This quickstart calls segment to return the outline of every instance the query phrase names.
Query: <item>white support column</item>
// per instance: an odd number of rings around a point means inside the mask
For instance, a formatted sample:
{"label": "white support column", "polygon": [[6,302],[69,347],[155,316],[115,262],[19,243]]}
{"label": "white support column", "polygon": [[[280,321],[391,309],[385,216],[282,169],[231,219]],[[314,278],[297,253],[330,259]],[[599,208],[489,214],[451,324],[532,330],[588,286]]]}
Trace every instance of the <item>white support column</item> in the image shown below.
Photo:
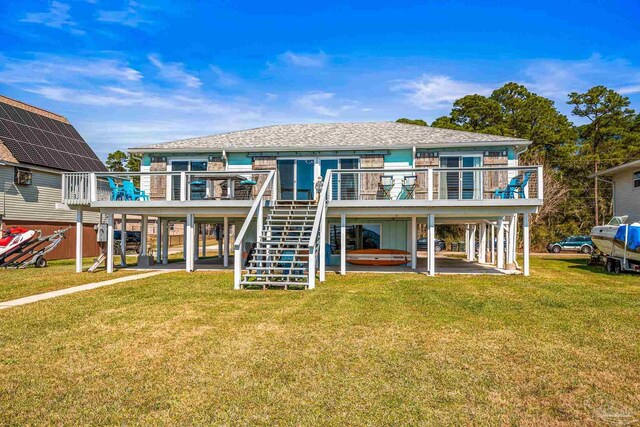
{"label": "white support column", "polygon": [[81,208],[76,211],[76,243],[75,247],[76,253],[76,273],[82,273],[83,269],[82,265],[83,255],[83,212]]}
{"label": "white support column", "polygon": [[495,265],[496,260],[495,255],[496,244],[495,237],[495,226],[492,222],[491,227],[491,241],[490,245],[491,249],[491,265]]}
{"label": "white support column", "polygon": [[435,214],[428,214],[427,218],[428,230],[428,273],[431,277],[435,275]]}
{"label": "white support column", "polygon": [[475,261],[476,259],[475,250],[476,240],[477,224],[472,224],[470,227],[469,249],[469,260],[471,261]]}
{"label": "white support column", "polygon": [[113,273],[114,269],[114,221],[113,214],[110,212],[107,216],[107,245],[106,252],[107,250],[106,259],[106,269],[107,273]]}
{"label": "white support column", "polygon": [[523,216],[523,276],[530,276],[530,261],[529,257],[530,253],[530,241],[529,218],[529,213],[524,213]]}
{"label": "white support column", "polygon": [[127,222],[127,218],[125,214],[121,214],[121,240],[120,244],[121,254],[121,264],[122,268],[127,266],[126,257],[126,237],[127,233],[126,230]]}
{"label": "white support column", "polygon": [[[224,256],[223,266],[228,268],[229,264],[229,222],[228,217],[224,217],[224,224],[223,228],[224,238],[224,242],[223,246]],[[242,248],[240,248],[240,255],[242,252]],[[234,251],[237,252],[239,251]]]}
{"label": "white support column", "polygon": [[163,221],[162,240],[162,264],[168,264],[169,246],[169,223],[168,219]]}
{"label": "white support column", "polygon": [[186,263],[187,257],[188,248],[187,241],[187,224],[185,219],[185,223],[183,225],[183,258],[185,261]]}
{"label": "white support column", "polygon": [[414,215],[411,219],[411,230],[410,234],[411,242],[411,268],[416,271],[417,265],[417,219]]}
{"label": "white support column", "polygon": [[470,240],[470,225],[466,223],[465,228],[465,256],[467,261],[471,261]]}
{"label": "white support column", "polygon": [[189,213],[191,214],[187,214],[186,221],[185,235],[186,249],[186,272],[194,272],[194,260],[195,256],[194,251],[195,246],[194,243],[194,237],[195,235],[194,230],[195,226],[194,219],[194,214]]}
{"label": "white support column", "polygon": [[505,253],[504,247],[505,243],[504,218],[500,218],[497,222],[498,233],[496,246],[497,256],[497,268],[501,269],[505,269],[505,261],[504,257]]}
{"label": "white support column", "polygon": [[157,217],[156,222],[156,263],[161,264],[162,262],[162,255],[163,247],[162,249],[163,234],[162,219],[159,217]]}
{"label": "white support column", "polygon": [[200,229],[202,225],[194,222],[194,260],[197,261],[199,260],[199,246],[200,238],[201,232],[200,234]]}
{"label": "white support column", "polygon": [[478,261],[483,264],[486,263],[487,243],[487,224],[482,222],[479,226],[479,250]]}
{"label": "white support column", "polygon": [[148,216],[146,215],[142,215],[141,222],[141,248],[140,255],[142,256],[146,256],[148,252],[147,250],[148,242]]}
{"label": "white support column", "polygon": [[340,230],[341,230],[340,237],[341,241],[340,250],[341,248],[340,254],[341,258],[340,259],[340,274],[345,276],[346,272],[346,214],[342,213],[341,216],[341,221]]}
{"label": "white support column", "polygon": [[517,242],[518,218],[518,214],[513,214],[511,222],[512,222],[511,237],[511,261],[514,265],[516,263],[517,247]]}
{"label": "white support column", "polygon": [[319,232],[320,236],[319,249],[319,278],[320,282],[324,282],[326,277],[326,207],[322,213],[322,217],[320,223],[320,228]]}
{"label": "white support column", "polygon": [[201,255],[203,258],[206,257],[207,239],[207,224],[202,224],[201,226],[201,230],[202,248]]}

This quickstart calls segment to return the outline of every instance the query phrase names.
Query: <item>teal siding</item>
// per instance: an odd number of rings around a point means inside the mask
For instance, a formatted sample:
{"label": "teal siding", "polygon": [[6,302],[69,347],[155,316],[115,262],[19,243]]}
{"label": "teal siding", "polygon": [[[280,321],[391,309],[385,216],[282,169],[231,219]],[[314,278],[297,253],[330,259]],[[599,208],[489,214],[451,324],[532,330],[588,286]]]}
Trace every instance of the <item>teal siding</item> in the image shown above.
{"label": "teal siding", "polygon": [[411,149],[407,149],[405,150],[394,150],[390,152],[390,154],[384,156],[385,163],[403,163],[407,165],[407,166],[411,166],[413,161],[413,153]]}
{"label": "teal siding", "polygon": [[252,166],[252,159],[245,154],[247,153],[238,153],[234,152],[227,154],[228,158],[228,164],[230,167],[237,166]]}
{"label": "teal siding", "polygon": [[[408,221],[404,220],[388,220],[384,221],[375,219],[351,221],[347,219],[347,224],[381,224],[382,230],[382,249],[392,249],[407,250],[407,235]],[[339,265],[340,261],[340,254],[331,254],[329,265]],[[332,225],[339,226],[339,221],[328,221],[328,228],[330,231]],[[329,243],[329,235],[327,238],[327,243]]]}

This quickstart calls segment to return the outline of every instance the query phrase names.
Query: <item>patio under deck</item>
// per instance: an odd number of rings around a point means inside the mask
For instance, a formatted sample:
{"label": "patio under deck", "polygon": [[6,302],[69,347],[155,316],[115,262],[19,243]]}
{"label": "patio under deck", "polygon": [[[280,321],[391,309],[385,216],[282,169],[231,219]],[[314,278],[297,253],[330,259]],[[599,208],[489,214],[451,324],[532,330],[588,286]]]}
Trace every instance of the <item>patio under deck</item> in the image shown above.
{"label": "patio under deck", "polygon": [[[472,275],[485,274],[498,275],[519,274],[522,272],[515,270],[505,270],[499,269],[490,264],[479,264],[481,263],[466,260],[457,256],[438,254],[435,259],[436,261],[436,274],[465,274]],[[417,270],[412,270],[408,265],[396,266],[364,266],[347,264],[347,274],[354,273],[419,273],[426,274],[427,266],[427,261],[426,252],[419,252],[418,259]],[[195,271],[233,271],[233,256],[230,257],[229,267],[223,267],[223,259],[213,256],[195,261]],[[128,268],[134,270],[159,270],[184,271],[186,267],[185,261],[174,261],[167,264],[157,264],[151,267],[145,268],[134,266]],[[327,266],[327,272],[339,273],[341,267],[339,266]]]}

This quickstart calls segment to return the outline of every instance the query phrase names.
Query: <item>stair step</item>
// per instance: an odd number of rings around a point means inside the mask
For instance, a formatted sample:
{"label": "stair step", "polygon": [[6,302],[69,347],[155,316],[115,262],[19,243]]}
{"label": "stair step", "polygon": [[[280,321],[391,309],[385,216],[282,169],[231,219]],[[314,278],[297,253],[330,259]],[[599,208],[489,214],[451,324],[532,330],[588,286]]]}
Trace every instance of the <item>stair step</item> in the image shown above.
{"label": "stair step", "polygon": [[284,264],[300,264],[302,265],[307,264],[307,260],[255,260],[253,259],[248,261],[250,265],[263,264],[277,264],[275,265]]}

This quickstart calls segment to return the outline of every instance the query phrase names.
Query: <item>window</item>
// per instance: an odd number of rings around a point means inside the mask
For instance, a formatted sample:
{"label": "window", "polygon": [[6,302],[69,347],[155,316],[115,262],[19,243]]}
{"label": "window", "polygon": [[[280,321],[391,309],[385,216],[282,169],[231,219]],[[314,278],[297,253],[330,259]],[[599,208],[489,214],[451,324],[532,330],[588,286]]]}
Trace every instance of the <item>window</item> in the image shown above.
{"label": "window", "polygon": [[[172,161],[172,171],[185,171],[190,172],[203,171],[207,171],[207,161]],[[199,181],[197,181],[190,185],[187,196],[190,200],[201,200],[205,198],[206,194],[206,184]],[[180,181],[181,177],[177,175],[172,175],[173,191],[173,200],[180,200]]]}
{"label": "window", "polygon": [[[360,225],[347,224],[346,229],[346,251],[362,249],[381,249],[381,224],[358,224]],[[331,253],[335,254],[340,253],[341,237],[340,224],[331,224],[330,229],[330,239]]]}
{"label": "window", "polygon": [[25,186],[32,185],[32,173],[30,169],[18,167],[14,167],[14,183],[18,185],[23,185]]}
{"label": "window", "polygon": [[633,175],[633,184],[634,188],[640,188],[640,171],[636,171]]}

